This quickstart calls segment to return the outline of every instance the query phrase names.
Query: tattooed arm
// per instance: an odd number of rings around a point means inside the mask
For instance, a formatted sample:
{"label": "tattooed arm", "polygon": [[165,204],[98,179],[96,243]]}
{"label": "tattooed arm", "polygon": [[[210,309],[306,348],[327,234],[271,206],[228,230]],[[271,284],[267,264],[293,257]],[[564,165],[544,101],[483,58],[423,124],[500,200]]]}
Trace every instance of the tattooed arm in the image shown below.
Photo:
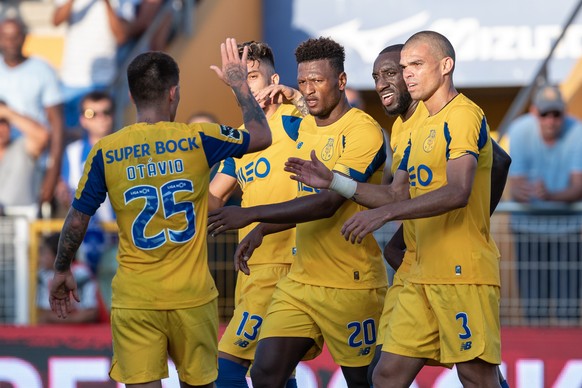
{"label": "tattooed arm", "polygon": [[222,68],[220,69],[216,66],[210,66],[222,80],[231,87],[236,96],[242,111],[244,125],[251,135],[249,146],[247,152],[249,153],[261,150],[271,145],[271,132],[264,113],[252,93],[247,82],[247,63],[248,47],[245,47],[241,58],[239,55],[237,44],[235,39],[231,38],[227,38],[225,43],[221,44]]}
{"label": "tattooed arm", "polygon": [[71,293],[78,303],[80,300],[77,289],[77,285],[71,270],[71,263],[79,246],[83,240],[91,216],[85,214],[71,207],[65,220],[59,241],[57,256],[55,262],[55,273],[50,288],[49,300],[52,311],[56,313],[59,318],[66,318],[71,309],[71,303],[70,299]]}

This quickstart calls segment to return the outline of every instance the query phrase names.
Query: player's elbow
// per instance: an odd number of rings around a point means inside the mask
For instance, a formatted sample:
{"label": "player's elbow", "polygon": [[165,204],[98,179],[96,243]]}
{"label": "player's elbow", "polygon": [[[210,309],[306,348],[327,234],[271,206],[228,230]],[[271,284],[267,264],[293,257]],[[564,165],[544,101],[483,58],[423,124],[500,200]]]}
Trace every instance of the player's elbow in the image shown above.
{"label": "player's elbow", "polygon": [[465,190],[461,189],[459,190],[455,190],[449,197],[450,205],[451,209],[457,209],[466,207],[468,205],[471,192],[470,190]]}

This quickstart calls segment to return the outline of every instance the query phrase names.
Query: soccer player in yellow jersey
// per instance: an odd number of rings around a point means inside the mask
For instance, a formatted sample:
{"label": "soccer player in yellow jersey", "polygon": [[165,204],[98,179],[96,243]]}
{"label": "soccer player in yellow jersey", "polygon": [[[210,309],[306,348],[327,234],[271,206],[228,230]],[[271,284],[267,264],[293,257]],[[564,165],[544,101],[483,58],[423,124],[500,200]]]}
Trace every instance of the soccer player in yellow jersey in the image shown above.
{"label": "soccer player in yellow jersey", "polygon": [[[246,42],[238,45],[240,54],[248,46],[247,66],[248,70],[247,81],[252,91],[266,115],[272,133],[272,145],[266,149],[258,152],[247,154],[240,158],[229,158],[222,162],[217,173],[210,184],[210,210],[223,206],[238,184],[242,190],[242,206],[247,207],[282,202],[295,198],[297,194],[297,185],[284,170],[284,164],[289,156],[293,154],[299,126],[302,116],[295,106],[290,104],[282,104],[272,98],[262,98],[259,92],[263,92],[269,85],[279,85],[279,76],[275,71],[272,49],[264,42]],[[295,228],[265,237],[260,248],[255,251],[255,257],[249,266],[249,276],[239,271],[235,291],[235,310],[232,318],[219,342],[219,372],[216,384],[217,388],[247,387],[246,374],[253,359],[262,322],[278,280],[287,274],[295,254]],[[295,103],[304,106],[304,101],[300,93],[290,88],[286,88],[292,101],[296,92]],[[239,230],[239,240],[243,239],[257,224],[251,224]],[[291,378],[287,383],[287,387],[296,386],[295,378]]]}
{"label": "soccer player in yellow jersey", "polygon": [[55,264],[55,273],[50,294],[51,309],[60,317],[67,318],[71,296],[78,301],[77,286],[70,269],[70,263],[83,237],[90,219],[107,194],[116,213],[119,230],[118,270],[113,280],[111,317],[113,346],[113,357],[110,375],[116,381],[142,387],[161,387],[161,379],[168,376],[167,357],[171,357],[177,368],[181,387],[212,387],[217,375],[217,334],[218,330],[217,291],[208,269],[206,240],[209,173],[212,165],[224,158],[262,150],[271,144],[271,137],[266,118],[247,84],[246,49],[240,58],[235,39],[228,38],[221,46],[222,68],[212,67],[220,78],[232,88],[241,107],[247,132],[222,125],[205,123],[185,124],[174,122],[180,96],[179,73],[178,65],[169,55],[159,52],[147,52],[136,57],[129,66],[127,72],[130,93],[137,110],[137,122],[101,139],[91,150],[71,208],[64,223]]}
{"label": "soccer player in yellow jersey", "polygon": [[[391,130],[390,145],[393,152],[391,171],[393,177],[400,164],[412,132],[417,124],[428,117],[428,112],[422,102],[412,100],[403,78],[400,63],[400,54],[403,44],[397,44],[384,48],[375,60],[372,75],[375,83],[375,87],[386,114],[390,116],[398,115]],[[370,384],[372,381],[372,372],[380,357],[388,321],[399,293],[403,286],[415,257],[415,241],[412,220],[403,220],[402,225],[384,248],[384,256],[387,261],[396,271],[393,281],[387,292],[382,315],[378,329],[378,336],[376,353],[368,371]],[[503,193],[511,160],[509,156],[499,145],[492,140],[493,146],[493,164],[491,174],[491,191],[490,214],[494,211]],[[508,388],[507,382],[499,370],[501,387]]]}
{"label": "soccer player in yellow jersey", "polygon": [[[238,229],[256,221],[272,223],[258,225],[238,246],[244,252],[249,240],[254,241],[253,247],[265,235],[297,225],[296,230],[297,253],[288,275],[279,281],[262,326],[251,374],[254,387],[284,387],[287,379],[300,360],[313,358],[321,351],[324,341],[336,363],[340,365],[349,387],[369,387],[367,380],[367,367],[371,360],[375,346],[377,325],[386,291],[387,277],[380,250],[373,236],[367,236],[358,246],[341,239],[339,231],[344,221],[364,208],[331,191],[314,189],[305,185],[298,185],[298,198],[282,203],[245,208],[227,207],[211,213],[209,220],[209,232],[218,233],[230,229]],[[306,101],[310,114],[304,118],[301,124],[295,150],[296,155],[307,155],[314,149],[328,167],[360,181],[380,182],[385,156],[382,129],[369,115],[349,105],[344,92],[347,79],[343,66],[345,54],[342,46],[328,38],[308,39],[299,45],[295,53],[298,64],[298,87]]]}
{"label": "soccer player in yellow jersey", "polygon": [[351,218],[342,228],[345,239],[358,243],[370,233],[388,221],[396,219],[413,219],[416,253],[389,320],[381,359],[374,372],[374,387],[408,387],[428,360],[456,364],[459,376],[464,386],[499,387],[496,364],[500,363],[499,286],[499,253],[489,233],[489,224],[492,147],[487,124],[482,110],[454,88],[452,78],[455,57],[452,45],[444,36],[429,30],[412,35],[402,50],[400,62],[407,87],[413,99],[423,101],[429,116],[412,131],[410,141],[392,185],[381,187],[351,181],[335,173],[318,174],[322,171],[314,154],[311,163],[305,161],[305,169],[298,160],[287,169],[295,173],[294,179],[320,187],[328,187],[357,202],[376,209],[364,211]]}

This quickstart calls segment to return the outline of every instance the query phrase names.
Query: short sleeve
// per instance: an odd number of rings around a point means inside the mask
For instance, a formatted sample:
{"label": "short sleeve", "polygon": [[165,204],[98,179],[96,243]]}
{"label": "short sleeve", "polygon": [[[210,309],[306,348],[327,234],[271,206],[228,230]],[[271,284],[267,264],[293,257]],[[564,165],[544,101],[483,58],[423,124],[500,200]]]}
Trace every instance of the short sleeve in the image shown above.
{"label": "short sleeve", "polygon": [[353,125],[351,130],[342,137],[343,148],[341,156],[338,159],[333,169],[347,175],[360,182],[366,182],[376,170],[381,169],[386,159],[386,149],[385,140],[380,127],[370,122],[365,122],[357,125]]}

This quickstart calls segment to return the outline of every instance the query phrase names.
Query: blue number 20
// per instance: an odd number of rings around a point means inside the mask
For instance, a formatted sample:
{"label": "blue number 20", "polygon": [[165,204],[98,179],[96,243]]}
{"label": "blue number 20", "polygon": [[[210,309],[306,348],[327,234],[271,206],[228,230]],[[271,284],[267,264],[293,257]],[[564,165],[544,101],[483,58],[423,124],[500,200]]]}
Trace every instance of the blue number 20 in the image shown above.
{"label": "blue number 20", "polygon": [[152,236],[146,236],[145,229],[159,209],[161,196],[164,215],[166,219],[176,214],[183,213],[186,220],[186,228],[182,230],[167,229],[170,241],[177,243],[184,243],[192,239],[195,234],[195,217],[194,204],[190,201],[176,202],[174,194],[182,191],[193,192],[193,183],[189,180],[180,179],[165,183],[159,190],[154,186],[146,185],[135,186],[127,190],[124,195],[126,205],[132,201],[141,198],[145,198],[145,203],[142,210],[135,219],[132,225],[132,238],[136,247],[145,250],[149,250],[157,248],[161,246],[167,242],[166,231],[165,229]]}
{"label": "blue number 20", "polygon": [[[369,318],[360,323],[356,321],[348,323],[347,328],[353,330],[348,339],[348,343],[350,347],[358,347],[364,344],[369,346],[375,344],[376,340],[376,332],[375,323],[374,319]],[[359,335],[362,333],[362,336]]]}

